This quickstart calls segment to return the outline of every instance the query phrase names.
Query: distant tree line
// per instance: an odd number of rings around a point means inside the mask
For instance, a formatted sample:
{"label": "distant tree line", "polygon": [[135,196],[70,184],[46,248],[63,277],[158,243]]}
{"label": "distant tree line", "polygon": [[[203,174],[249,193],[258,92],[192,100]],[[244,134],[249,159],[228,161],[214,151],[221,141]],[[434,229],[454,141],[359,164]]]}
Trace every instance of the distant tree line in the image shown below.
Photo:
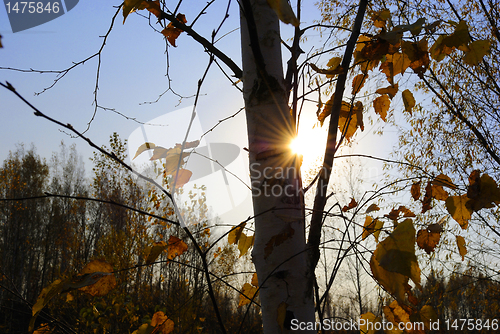
{"label": "distant tree line", "polygon": [[[206,286],[199,257],[192,248],[173,260],[168,260],[165,253],[156,260],[156,264],[146,265],[145,255],[152,243],[168,239],[170,235],[182,235],[177,226],[128,209],[130,207],[175,220],[174,212],[168,201],[148,185],[138,180],[108,157],[96,153],[92,159],[93,167],[90,179],[85,176],[84,163],[74,146],[68,147],[62,143],[59,150],[48,161],[37,155],[34,145],[28,149],[22,144],[9,155],[0,168],[0,226],[0,333],[26,333],[32,313],[31,308],[44,288],[57,279],[76,275],[90,260],[101,259],[113,265],[118,287],[104,297],[91,297],[77,290],[54,298],[38,317],[37,325],[48,323],[53,333],[133,333],[156,312],[162,311],[175,321],[175,333],[212,333],[218,327],[206,293]],[[257,309],[237,308],[237,283],[239,279],[235,267],[236,253],[231,246],[220,242],[210,253],[215,292],[230,331],[237,332],[244,318],[244,333],[261,333],[261,324]],[[198,193],[190,192],[187,212],[198,243],[208,249],[212,239],[208,212],[202,187]],[[126,143],[115,134],[111,136],[109,149],[123,161],[126,157]],[[96,198],[117,204],[88,200],[84,198]]]}

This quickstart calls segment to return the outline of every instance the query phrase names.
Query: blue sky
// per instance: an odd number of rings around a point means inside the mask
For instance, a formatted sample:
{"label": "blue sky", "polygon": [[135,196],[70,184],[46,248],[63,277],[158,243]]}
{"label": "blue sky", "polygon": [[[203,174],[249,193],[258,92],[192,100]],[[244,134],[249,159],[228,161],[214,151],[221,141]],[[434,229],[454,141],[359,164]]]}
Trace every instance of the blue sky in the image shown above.
{"label": "blue sky", "polygon": [[[156,104],[143,103],[156,100],[167,88],[165,42],[162,35],[152,30],[145,18],[133,13],[129,16],[125,24],[120,12],[102,53],[98,97],[99,105],[116,110],[141,122],[162,121],[161,127],[141,128],[141,124],[127,119],[111,111],[99,109],[86,135],[99,145],[107,144],[110,135],[116,131],[124,139],[139,131],[153,133],[155,138],[162,134],[183,133],[169,117],[177,112],[190,118],[194,98],[183,99],[180,104],[177,96],[167,93]],[[121,1],[81,0],[73,10],[54,20],[22,32],[12,33],[5,8],[0,8],[0,31],[4,48],[0,50],[0,66],[22,69],[62,70],[98,51],[113,16]],[[59,121],[71,124],[80,131],[85,130],[94,112],[94,89],[96,80],[97,58],[93,59],[73,69],[52,88],[39,95],[33,95],[52,84],[56,76],[52,74],[24,73],[0,69],[0,80],[9,82],[26,98],[43,112]],[[35,144],[40,155],[47,158],[57,149],[62,139],[68,145],[76,142],[78,151],[84,156],[88,175],[91,168],[88,158],[92,155],[92,149],[80,139],[71,138],[56,125],[38,117],[21,101],[6,89],[0,89],[0,114],[3,120],[0,126],[0,159],[4,160],[18,143]],[[241,94],[225,78],[217,67],[213,66],[202,88],[196,121],[203,133],[224,118],[234,114],[243,106]],[[198,81],[204,72],[208,59],[201,46],[185,33],[178,38],[177,48],[169,47],[171,87],[182,96],[195,95]],[[223,123],[204,139],[208,142],[224,142],[246,147],[246,130],[244,113]],[[220,35],[230,33],[215,45],[237,62],[241,64],[239,34],[239,15],[236,2],[232,2],[229,18],[222,28]],[[353,151],[386,157],[394,140],[392,136],[376,137],[370,133],[379,126],[377,122],[372,126],[368,126]],[[219,24],[225,13],[227,1],[216,1],[198,21],[193,28],[207,39]],[[184,2],[179,11],[185,14],[189,23],[207,2]],[[315,5],[307,3],[303,11],[303,21],[311,22],[319,17]],[[318,33],[310,31],[307,44],[303,49],[309,51],[318,41]],[[141,143],[140,139],[130,144],[131,156]],[[382,173],[380,164],[364,161],[369,166]],[[281,26],[285,37],[293,31],[291,26]],[[314,118],[315,108],[306,111]],[[168,146],[160,140],[156,144]],[[244,177],[247,171],[240,171]],[[288,55],[284,52],[284,62]]]}

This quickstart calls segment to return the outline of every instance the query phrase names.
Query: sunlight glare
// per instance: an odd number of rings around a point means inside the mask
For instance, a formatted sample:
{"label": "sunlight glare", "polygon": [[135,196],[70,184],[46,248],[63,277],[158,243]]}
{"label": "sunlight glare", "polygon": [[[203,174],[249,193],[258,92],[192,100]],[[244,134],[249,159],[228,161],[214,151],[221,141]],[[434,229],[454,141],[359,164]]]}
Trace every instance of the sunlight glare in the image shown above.
{"label": "sunlight glare", "polygon": [[303,156],[303,168],[311,168],[313,165],[318,164],[318,159],[321,159],[324,153],[327,135],[327,131],[326,127],[320,127],[317,123],[317,119],[313,116],[308,117],[302,117],[298,136],[293,139],[290,143],[290,148],[292,152]]}

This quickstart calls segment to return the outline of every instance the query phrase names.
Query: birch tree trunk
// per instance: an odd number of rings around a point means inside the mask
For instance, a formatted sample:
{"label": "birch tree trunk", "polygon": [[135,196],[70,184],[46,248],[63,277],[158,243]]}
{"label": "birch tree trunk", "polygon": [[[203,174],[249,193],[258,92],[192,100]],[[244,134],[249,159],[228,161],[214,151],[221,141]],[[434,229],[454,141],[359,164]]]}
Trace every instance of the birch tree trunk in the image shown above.
{"label": "birch tree trunk", "polygon": [[290,151],[289,144],[295,133],[284,83],[280,33],[278,17],[265,0],[242,0],[241,23],[243,70],[243,80],[249,147],[250,169],[254,213],[255,217],[255,241],[252,254],[258,277],[260,288],[260,299],[264,333],[288,333],[298,321],[303,322],[315,321],[312,282],[307,271],[307,259],[305,231],[304,204],[298,159]]}

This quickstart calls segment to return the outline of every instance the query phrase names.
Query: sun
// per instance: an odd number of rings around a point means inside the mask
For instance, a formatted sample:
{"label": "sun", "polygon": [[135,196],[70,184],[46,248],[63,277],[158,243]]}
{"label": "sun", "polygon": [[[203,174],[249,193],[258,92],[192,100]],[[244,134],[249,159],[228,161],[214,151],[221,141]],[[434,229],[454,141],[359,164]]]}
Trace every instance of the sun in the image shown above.
{"label": "sun", "polygon": [[305,138],[303,137],[305,136],[298,136],[294,138],[293,138],[290,143],[290,148],[294,154],[303,155],[307,152],[307,143]]}
{"label": "sun", "polygon": [[327,136],[327,131],[326,127],[321,127],[317,124],[317,120],[313,118],[310,119],[304,118],[301,121],[298,135],[290,141],[290,148],[294,154],[302,155],[303,159],[303,167],[309,168],[313,164],[317,164],[318,159],[321,159],[324,154]]}

